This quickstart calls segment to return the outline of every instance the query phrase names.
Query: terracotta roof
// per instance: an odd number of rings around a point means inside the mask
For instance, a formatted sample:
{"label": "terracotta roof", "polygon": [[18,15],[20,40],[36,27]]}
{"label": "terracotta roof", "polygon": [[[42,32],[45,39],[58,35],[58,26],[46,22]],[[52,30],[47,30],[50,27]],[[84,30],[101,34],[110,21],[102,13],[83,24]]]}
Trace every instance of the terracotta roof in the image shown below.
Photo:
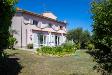
{"label": "terracotta roof", "polygon": [[62,21],[60,21],[50,18],[46,17],[40,14],[39,14],[29,11],[18,8],[16,8],[16,11],[22,12],[28,14],[35,16],[37,16],[44,19],[49,19],[47,20],[53,21],[59,23],[66,24],[64,25],[68,24]]}

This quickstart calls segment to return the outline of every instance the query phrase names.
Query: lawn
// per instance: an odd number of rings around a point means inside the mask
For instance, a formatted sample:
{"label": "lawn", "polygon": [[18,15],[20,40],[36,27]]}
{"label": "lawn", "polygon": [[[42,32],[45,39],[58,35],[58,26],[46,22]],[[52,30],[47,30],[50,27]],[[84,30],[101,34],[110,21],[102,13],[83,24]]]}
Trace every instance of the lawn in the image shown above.
{"label": "lawn", "polygon": [[[19,71],[21,72],[15,74],[18,75],[16,74],[22,75],[98,75],[100,74],[96,73],[97,72],[93,70],[92,67],[93,67],[95,63],[93,63],[92,58],[91,59],[90,55],[87,54],[85,50],[77,50],[75,54],[76,55],[71,56],[61,57],[57,57],[43,56],[39,56],[35,53],[30,51],[18,50],[8,50],[5,52],[7,52],[10,58],[14,58],[18,59],[16,63],[18,62],[19,64],[18,66],[17,65],[15,69],[14,68],[14,67],[13,65],[13,69],[11,69],[12,71],[9,71],[11,72],[15,72]],[[18,71],[17,69],[18,69],[18,67],[20,67]],[[17,70],[16,71],[13,71],[14,70]],[[15,73],[11,73],[13,74]]]}

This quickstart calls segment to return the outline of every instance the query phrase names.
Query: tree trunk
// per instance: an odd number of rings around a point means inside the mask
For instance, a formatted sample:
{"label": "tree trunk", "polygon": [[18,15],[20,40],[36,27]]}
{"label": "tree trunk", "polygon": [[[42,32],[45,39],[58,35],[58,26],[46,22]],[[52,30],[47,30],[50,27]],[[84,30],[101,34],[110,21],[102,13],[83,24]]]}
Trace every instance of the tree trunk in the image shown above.
{"label": "tree trunk", "polygon": [[0,58],[4,57],[2,56],[3,52],[3,49],[0,49]]}

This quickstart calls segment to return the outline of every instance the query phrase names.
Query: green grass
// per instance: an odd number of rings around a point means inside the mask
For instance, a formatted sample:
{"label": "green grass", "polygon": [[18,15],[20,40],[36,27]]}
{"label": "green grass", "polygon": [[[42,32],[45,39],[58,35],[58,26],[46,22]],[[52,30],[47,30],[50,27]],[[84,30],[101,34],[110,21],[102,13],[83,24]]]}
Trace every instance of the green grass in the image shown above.
{"label": "green grass", "polygon": [[10,56],[11,54],[10,58],[19,58],[18,62],[21,64],[22,68],[20,71],[19,75],[99,75],[97,72],[92,69],[95,63],[93,62],[91,57],[89,57],[91,56],[85,53],[87,52],[83,50],[83,51],[78,50],[74,56],[58,57],[43,56],[39,56],[35,53],[29,51],[15,50],[7,50],[7,52]]}

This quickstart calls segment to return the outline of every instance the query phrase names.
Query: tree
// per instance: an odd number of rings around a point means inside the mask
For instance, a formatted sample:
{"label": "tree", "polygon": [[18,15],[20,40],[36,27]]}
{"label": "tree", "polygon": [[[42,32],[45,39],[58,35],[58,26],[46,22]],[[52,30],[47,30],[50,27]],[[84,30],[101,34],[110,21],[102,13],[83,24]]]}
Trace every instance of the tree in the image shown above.
{"label": "tree", "polygon": [[8,39],[10,34],[9,31],[9,27],[11,26],[11,22],[13,15],[14,17],[15,11],[15,5],[17,1],[18,0],[0,0],[0,58],[2,55],[3,49],[6,49],[8,46]]}
{"label": "tree", "polygon": [[93,22],[93,30],[94,42],[97,49],[97,50],[92,51],[92,54],[91,54],[94,58],[97,63],[97,66],[96,64],[95,69],[98,69],[96,70],[101,71],[102,75],[110,75],[112,72],[112,0],[99,0],[97,1],[98,0],[92,2],[92,6]]}
{"label": "tree", "polygon": [[74,42],[74,43],[82,45],[81,46],[81,48],[85,48],[87,43],[88,42],[89,42],[91,35],[90,37],[90,32],[86,30],[84,30],[81,28],[75,28],[77,29],[70,30],[67,34],[67,39],[69,40],[73,40]]}

